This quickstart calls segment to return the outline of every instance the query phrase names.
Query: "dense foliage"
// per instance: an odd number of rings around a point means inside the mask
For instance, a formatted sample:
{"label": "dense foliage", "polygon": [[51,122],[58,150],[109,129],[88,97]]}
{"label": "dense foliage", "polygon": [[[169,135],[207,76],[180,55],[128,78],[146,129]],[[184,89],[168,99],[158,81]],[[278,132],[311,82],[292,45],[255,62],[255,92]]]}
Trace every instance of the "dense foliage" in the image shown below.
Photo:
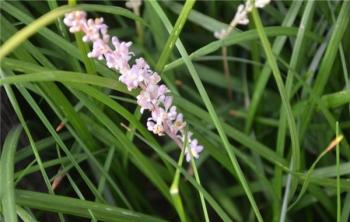
{"label": "dense foliage", "polygon": [[[0,221],[233,221],[349,221],[350,209],[350,120],[350,87],[349,83],[350,33],[350,1],[271,1],[267,0],[243,1],[137,1],[65,1],[48,0],[44,1],[1,1],[0,69],[1,106]],[[75,17],[82,15],[92,18],[104,17],[104,20],[84,21],[85,29],[80,28]],[[67,16],[77,10],[87,12]],[[107,25],[110,36],[106,37],[106,27],[101,23]],[[116,57],[107,58],[112,51]],[[151,101],[153,92],[159,93]]]}

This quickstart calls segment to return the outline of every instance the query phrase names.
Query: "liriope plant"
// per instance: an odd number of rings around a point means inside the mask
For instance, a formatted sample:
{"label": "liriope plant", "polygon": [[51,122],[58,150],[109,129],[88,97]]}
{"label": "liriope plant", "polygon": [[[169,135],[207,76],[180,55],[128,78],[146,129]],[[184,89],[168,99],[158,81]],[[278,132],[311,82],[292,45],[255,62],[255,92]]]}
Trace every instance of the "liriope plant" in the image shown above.
{"label": "liriope plant", "polygon": [[[263,0],[231,1],[200,1],[188,0],[184,2],[140,0],[92,2],[60,1],[51,0],[31,2],[2,1],[0,5],[1,15],[0,51],[1,123],[0,194],[0,221],[271,221],[348,221],[350,213],[349,152],[349,51],[349,1],[277,1]],[[13,123],[7,124],[8,119],[17,120]]]}

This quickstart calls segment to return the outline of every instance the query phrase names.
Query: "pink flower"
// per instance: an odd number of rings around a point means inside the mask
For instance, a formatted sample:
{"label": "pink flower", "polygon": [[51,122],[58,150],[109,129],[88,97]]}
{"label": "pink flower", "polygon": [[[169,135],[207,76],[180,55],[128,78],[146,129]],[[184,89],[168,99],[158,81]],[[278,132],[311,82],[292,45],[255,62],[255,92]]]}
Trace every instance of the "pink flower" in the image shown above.
{"label": "pink flower", "polygon": [[185,150],[186,160],[188,163],[191,159],[191,156],[197,159],[199,158],[199,154],[203,151],[203,146],[198,144],[198,143],[197,139],[196,139],[189,141],[189,145],[188,143],[189,149],[187,146]]}
{"label": "pink flower", "polygon": [[135,60],[136,64],[135,64],[138,68],[143,70],[148,73],[149,73],[153,72],[150,70],[150,67],[143,58],[139,58]]}
{"label": "pink flower", "polygon": [[[147,128],[155,134],[162,136],[167,134],[179,144],[184,143],[183,139],[186,133],[189,139],[189,148],[185,147],[186,160],[190,161],[190,152],[195,158],[199,158],[199,153],[203,150],[203,146],[199,145],[197,140],[192,140],[190,132],[188,133],[183,130],[187,123],[183,119],[183,114],[177,112],[177,108],[173,104],[173,99],[169,94],[169,89],[163,84],[159,84],[161,78],[157,73],[152,71],[146,61],[142,58],[135,59],[135,64],[131,65],[128,63],[134,54],[129,49],[133,43],[121,41],[116,37],[112,37],[111,42],[108,33],[108,27],[103,22],[103,18],[93,19],[86,20],[86,13],[81,11],[78,11],[66,14],[64,22],[69,28],[70,32],[84,31],[83,41],[88,42],[92,42],[93,46],[92,51],[88,53],[88,57],[101,60],[105,59],[107,66],[120,72],[119,80],[126,85],[129,91],[139,88],[141,93],[137,96],[137,102],[141,107],[141,113],[148,109],[151,113],[151,117],[147,118]],[[113,49],[109,46],[113,44]]]}
{"label": "pink flower", "polygon": [[105,55],[112,50],[110,48],[102,39],[97,39],[97,40],[93,42],[93,49],[92,51],[88,53],[88,57],[93,58],[98,58],[99,60],[103,60]]}
{"label": "pink flower", "polygon": [[120,71],[124,71],[128,69],[129,69],[129,61],[134,53],[130,52],[129,51],[129,47],[133,44],[130,42],[120,42],[117,37],[112,37],[112,43],[115,49],[112,51],[108,52],[105,56],[108,68],[113,68]]}
{"label": "pink flower", "polygon": [[182,113],[178,113],[176,117],[174,122],[170,125],[170,132],[174,135],[176,135],[183,130],[183,129],[186,125],[186,122],[183,121],[183,115]]}
{"label": "pink flower", "polygon": [[145,85],[152,85],[157,84],[159,83],[161,79],[159,75],[155,72],[153,73],[154,74],[148,75],[144,77],[145,79],[144,81]]}
{"label": "pink flower", "polygon": [[133,89],[138,87],[140,83],[144,80],[143,74],[144,70],[140,69],[135,63],[130,69],[123,71],[121,76],[119,78],[120,81],[124,83],[127,87],[130,92]]}
{"label": "pink flower", "polygon": [[147,127],[149,131],[151,131],[155,134],[160,135],[158,136],[163,136],[164,134],[164,129],[162,124],[156,123],[152,121],[148,121],[147,123]]}
{"label": "pink flower", "polygon": [[160,104],[159,97],[161,97],[165,95],[165,94],[169,92],[169,91],[165,85],[155,85],[149,84],[151,85],[147,85],[146,88],[141,91],[140,95],[137,96],[137,102],[141,107],[141,112],[143,112],[143,110],[152,110],[159,106],[159,102]]}
{"label": "pink flower", "polygon": [[99,39],[100,39],[100,35],[104,36],[103,40],[108,41],[109,41],[109,37],[107,34],[107,31],[108,27],[103,22],[103,18],[96,18],[95,20],[91,19],[88,20],[83,27],[83,30],[85,34],[82,40],[85,42],[93,42]]}
{"label": "pink flower", "polygon": [[168,119],[172,121],[175,120],[177,115],[176,108],[175,106],[172,106],[168,112]]}
{"label": "pink flower", "polygon": [[170,96],[165,96],[162,102],[163,102],[163,103],[165,110],[169,110],[169,109],[172,104],[173,98]]}
{"label": "pink flower", "polygon": [[153,133],[154,133],[161,136],[164,135],[165,131],[165,129],[164,124],[165,126],[168,119],[168,116],[165,110],[161,108],[155,110],[150,114],[152,115],[149,119],[148,117],[147,124],[148,130],[153,131]]}
{"label": "pink flower", "polygon": [[145,61],[143,58],[140,58],[135,60],[136,63],[129,69],[122,71],[122,75],[118,79],[126,85],[130,91],[135,88],[139,87],[142,82],[146,79],[148,79],[147,82],[151,81],[149,80],[152,76],[152,71],[151,71],[149,66]]}
{"label": "pink flower", "polygon": [[86,13],[83,11],[73,11],[75,12],[67,13],[65,16],[64,20],[63,20],[65,24],[69,27],[69,31],[73,33],[78,32],[83,30],[83,27],[86,23]]}

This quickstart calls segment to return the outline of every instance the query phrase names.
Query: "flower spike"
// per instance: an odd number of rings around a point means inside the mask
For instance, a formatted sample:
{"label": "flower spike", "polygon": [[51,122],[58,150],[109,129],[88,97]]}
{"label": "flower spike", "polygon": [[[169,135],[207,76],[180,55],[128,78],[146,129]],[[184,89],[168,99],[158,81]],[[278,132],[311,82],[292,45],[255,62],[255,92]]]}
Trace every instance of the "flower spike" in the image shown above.
{"label": "flower spike", "polygon": [[[152,71],[146,61],[142,58],[135,58],[135,64],[130,64],[130,61],[134,54],[130,49],[132,42],[125,42],[120,40],[114,36],[111,39],[108,33],[108,27],[104,22],[103,18],[87,19],[85,11],[75,11],[65,15],[64,22],[69,28],[70,33],[80,32],[84,32],[83,41],[92,43],[92,51],[88,53],[88,57],[100,60],[105,60],[108,67],[117,71],[120,73],[119,80],[126,85],[129,91],[137,88],[140,89],[140,93],[137,97],[137,103],[141,108],[141,114],[146,110],[152,113],[147,122],[147,129],[155,134],[160,136],[167,135],[176,142],[181,149],[185,149],[186,160],[190,161],[191,153],[194,158],[198,158],[204,147],[198,144],[197,139],[192,139],[192,133],[185,130],[186,123],[183,119],[183,114],[178,112],[176,108],[172,103],[174,99],[169,95],[170,91],[164,84],[160,84],[161,78],[156,72]],[[140,1],[136,0],[128,1],[128,7],[139,7]],[[184,147],[184,137],[187,137],[188,146]]]}

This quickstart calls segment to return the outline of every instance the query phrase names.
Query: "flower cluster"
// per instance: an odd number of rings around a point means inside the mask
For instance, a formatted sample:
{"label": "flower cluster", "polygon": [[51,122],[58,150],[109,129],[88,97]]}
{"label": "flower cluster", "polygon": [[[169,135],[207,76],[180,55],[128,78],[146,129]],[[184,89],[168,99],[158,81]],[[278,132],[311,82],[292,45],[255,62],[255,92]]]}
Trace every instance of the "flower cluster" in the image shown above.
{"label": "flower cluster", "polygon": [[236,25],[246,25],[249,23],[248,14],[250,12],[253,10],[253,7],[262,8],[266,6],[272,0],[247,0],[245,4],[240,4],[237,9],[236,13],[233,19],[230,24],[229,28],[227,29],[223,29],[220,31],[215,32],[214,35],[217,39],[222,39],[226,37],[233,29]]}
{"label": "flower cluster", "polygon": [[86,19],[86,13],[82,11],[75,11],[65,15],[64,22],[72,33],[79,32],[84,32],[83,42],[91,42],[93,46],[92,51],[88,53],[88,57],[106,61],[106,65],[110,68],[119,71],[120,75],[119,80],[126,85],[129,91],[139,88],[141,93],[137,96],[137,102],[141,107],[141,114],[146,110],[151,111],[151,116],[147,121],[147,129],[160,136],[167,135],[174,140],[182,149],[186,136],[188,143],[185,149],[186,159],[189,162],[191,155],[195,158],[199,158],[199,153],[203,151],[203,146],[199,145],[197,140],[192,138],[192,133],[185,131],[186,122],[183,119],[183,114],[179,113],[173,103],[173,98],[169,95],[170,91],[165,85],[160,83],[161,79],[157,73],[152,71],[146,61],[142,58],[135,59],[135,63],[130,66],[130,61],[134,53],[130,51],[131,42],[120,41],[117,37],[110,37],[108,34],[108,29],[107,25],[103,23],[103,18],[91,19]]}

